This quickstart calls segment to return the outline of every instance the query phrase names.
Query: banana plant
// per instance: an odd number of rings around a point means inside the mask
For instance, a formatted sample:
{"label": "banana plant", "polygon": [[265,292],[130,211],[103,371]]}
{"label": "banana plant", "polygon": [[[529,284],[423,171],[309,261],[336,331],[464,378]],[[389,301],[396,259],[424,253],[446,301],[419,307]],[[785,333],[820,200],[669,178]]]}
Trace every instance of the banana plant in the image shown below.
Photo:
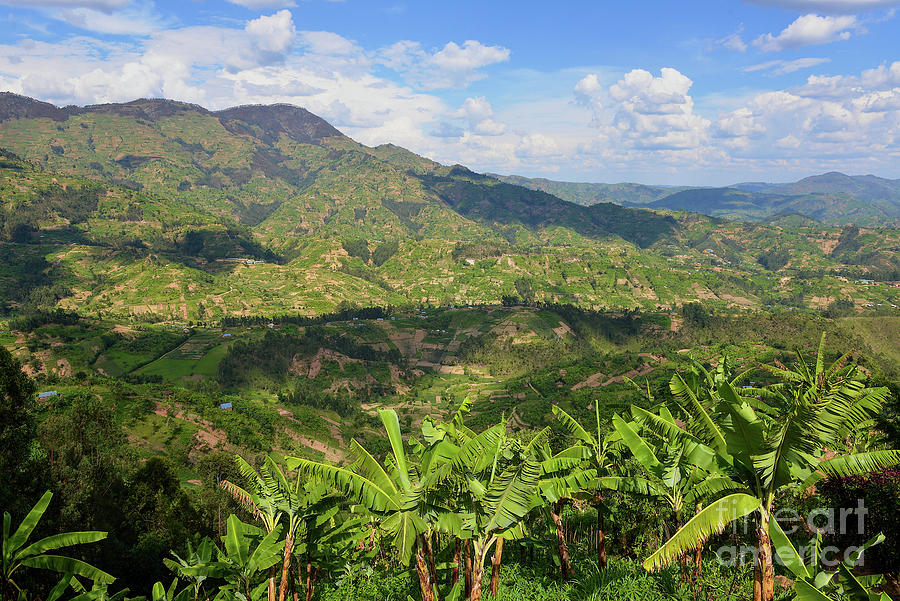
{"label": "banana plant", "polygon": [[[613,416],[613,427],[647,476],[616,476],[603,478],[602,483],[605,488],[653,497],[661,500],[669,506],[676,530],[682,526],[685,507],[699,510],[702,503],[724,491],[740,489],[741,485],[722,473],[715,451],[681,428],[669,410],[664,406],[659,406],[657,414],[637,406],[632,406],[630,410],[633,420],[628,422],[618,415]],[[698,545],[698,557],[703,545]]]}
{"label": "banana plant", "polygon": [[288,456],[286,462],[290,469],[297,469],[304,477],[324,483],[336,489],[353,502],[364,507],[370,512],[380,517],[382,527],[388,532],[401,564],[407,567],[414,555],[423,601],[432,601],[434,594],[433,572],[429,568],[423,535],[429,528],[418,506],[407,506],[406,499],[421,487],[418,472],[406,453],[396,412],[392,410],[380,410],[379,414],[392,450],[384,467],[356,440],[350,442],[350,453],[356,457],[356,462],[350,467],[337,466]]}
{"label": "banana plant", "polygon": [[22,591],[14,578],[23,568],[30,568],[48,570],[72,576],[80,576],[96,583],[107,584],[114,582],[115,578],[103,571],[80,560],[50,553],[59,549],[76,545],[96,542],[106,538],[107,533],[96,531],[68,532],[49,536],[30,544],[28,540],[46,511],[53,496],[48,490],[29,512],[15,531],[11,534],[11,515],[4,511],[2,537],[2,570],[0,570],[0,583],[3,601],[7,601]]}
{"label": "banana plant", "polygon": [[562,510],[569,501],[595,488],[597,479],[596,470],[585,466],[585,461],[591,458],[590,450],[584,444],[576,444],[553,455],[548,442],[549,426],[536,435],[524,448],[523,455],[532,457],[540,463],[541,471],[539,488],[545,510],[556,532],[557,546],[561,573],[563,580],[568,580],[574,574],[563,529]]}
{"label": "banana plant", "polygon": [[196,547],[188,540],[187,551],[183,559],[172,550],[171,554],[175,559],[164,558],[162,562],[173,572],[180,577],[189,579],[194,601],[198,601],[204,582],[208,579],[206,574],[198,573],[190,568],[207,566],[211,563],[215,546],[214,542],[206,536]]}
{"label": "banana plant", "polygon": [[223,539],[224,549],[216,548],[216,559],[212,564],[181,569],[187,575],[203,575],[207,577],[224,579],[227,583],[221,587],[219,595],[227,599],[234,598],[243,601],[259,601],[268,587],[268,581],[263,575],[281,561],[284,543],[281,539],[281,524],[277,525],[272,531],[267,533],[258,527],[244,523],[233,514],[227,520],[226,533]]}
{"label": "banana plant", "polygon": [[[494,544],[502,544],[502,540],[520,538],[523,534],[522,519],[540,504],[539,487],[541,472],[540,464],[531,457],[505,457],[506,461],[501,461],[504,439],[502,433],[494,451],[489,470],[478,471],[477,467],[481,462],[480,457],[465,463],[457,463],[457,468],[469,484],[470,497],[463,503],[463,511],[459,514],[460,522],[456,524],[455,532],[465,538],[471,538],[473,549],[473,564],[472,585],[469,597],[470,601],[480,601],[482,597],[482,586],[485,558]],[[502,419],[500,433],[505,432],[506,424]]]}
{"label": "banana plant", "polygon": [[321,568],[331,573],[340,572],[347,569],[347,564],[354,556],[374,554],[374,550],[361,553],[358,549],[360,543],[368,534],[369,517],[358,512],[349,514],[342,512],[339,505],[340,497],[332,495],[323,497],[320,492],[320,498],[308,508],[301,521],[296,538],[297,542],[293,549],[294,559],[298,566],[306,564],[306,600],[311,601],[315,584],[316,575]]}
{"label": "banana plant", "polygon": [[[466,597],[473,601],[481,600],[485,560],[491,548],[505,540],[520,538],[524,535],[523,518],[541,503],[538,485],[542,468],[531,452],[518,452],[514,444],[507,444],[505,419],[477,435],[462,424],[459,411],[450,424],[430,424],[422,430],[429,445],[421,455],[423,465],[428,465],[428,470],[419,487],[406,497],[406,507],[426,516],[435,529],[468,542],[472,548],[472,556],[466,550],[467,562],[471,557],[471,584],[466,587]],[[499,553],[495,553],[495,566],[499,567]]]}
{"label": "banana plant", "polygon": [[[222,488],[228,492],[257,519],[262,522],[267,533],[273,532],[285,515],[285,509],[290,507],[290,503],[285,501],[286,492],[289,496],[290,487],[283,487],[275,472],[281,472],[268,456],[259,473],[240,456],[236,454],[235,459],[238,469],[242,475],[246,488],[225,479],[221,484]],[[268,601],[275,601],[276,593],[276,566],[271,566],[267,585]]]}
{"label": "banana plant", "polygon": [[722,379],[704,384],[700,395],[677,374],[670,384],[692,435],[715,452],[723,473],[739,486],[728,490],[729,494],[707,505],[644,562],[645,569],[652,570],[669,565],[735,520],[755,514],[757,524],[754,575],[754,601],[771,601],[774,596],[774,575],[769,527],[776,495],[789,488],[806,488],[825,476],[841,476],[861,474],[900,464],[900,451],[890,450],[855,453],[826,460],[820,458],[825,447],[834,448],[852,424],[862,422],[877,412],[888,393],[885,388],[866,388],[859,373],[855,372],[836,386],[812,389],[790,379],[767,389],[765,394],[743,395],[732,380]]}
{"label": "banana plant", "polygon": [[600,484],[605,477],[614,476],[617,462],[618,436],[615,432],[606,436],[601,436],[605,425],[601,423],[599,409],[599,399],[594,399],[595,423],[591,427],[592,433],[556,404],[552,408],[552,412],[562,424],[576,440],[578,444],[586,446],[590,453],[589,469],[593,471],[594,476],[590,479],[590,474],[584,473],[584,480],[595,482],[591,489],[585,487],[582,492],[590,494],[589,502],[597,509],[597,564],[600,569],[604,568],[607,563],[604,529],[604,507],[603,488]]}
{"label": "banana plant", "polygon": [[179,591],[178,589],[179,581],[176,577],[170,584],[168,589],[160,582],[156,582],[151,589],[151,601],[190,601],[192,589],[188,586]]}
{"label": "banana plant", "polygon": [[790,540],[776,520],[771,520],[769,528],[769,533],[778,556],[783,564],[793,575],[795,596],[796,601],[839,601],[843,599],[854,601],[892,601],[887,594],[873,589],[884,582],[884,575],[877,575],[860,577],[853,574],[853,570],[866,550],[883,542],[886,537],[880,533],[866,542],[842,561],[836,570],[824,570],[820,562],[822,537],[818,532],[808,547],[811,551],[807,562]]}

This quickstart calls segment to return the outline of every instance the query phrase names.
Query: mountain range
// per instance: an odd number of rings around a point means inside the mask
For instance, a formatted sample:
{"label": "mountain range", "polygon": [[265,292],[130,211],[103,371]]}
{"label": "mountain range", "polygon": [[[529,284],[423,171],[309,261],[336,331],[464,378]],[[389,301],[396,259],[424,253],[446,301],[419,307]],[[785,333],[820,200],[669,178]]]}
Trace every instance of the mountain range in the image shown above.
{"label": "mountain range", "polygon": [[897,232],[870,233],[829,228],[811,221],[751,225],[667,210],[656,203],[693,190],[623,186],[633,207],[609,202],[569,203],[563,190],[548,191],[474,172],[461,165],[442,165],[394,145],[363,146],[305,109],[288,105],[246,106],[217,111],[171,100],[143,99],[125,103],[62,108],[22,96],[0,93],[0,284],[0,301],[9,308],[59,307],[152,319],[204,319],[217,316],[295,312],[318,313],[349,305],[498,303],[503,296],[613,308],[658,307],[699,300],[751,307],[805,295],[817,306],[856,292],[834,279],[811,291],[783,272],[878,274],[889,280],[899,268]]}
{"label": "mountain range", "polygon": [[875,227],[900,227],[900,181],[881,178],[872,175],[850,176],[836,171],[784,184],[757,182],[740,183],[725,187],[667,187],[628,183],[613,184],[562,182],[537,178],[494,175],[499,180],[552,194],[569,201],[588,206],[600,202],[610,202],[624,206],[697,212],[716,217],[763,222],[789,215],[798,215],[829,225],[853,225]]}

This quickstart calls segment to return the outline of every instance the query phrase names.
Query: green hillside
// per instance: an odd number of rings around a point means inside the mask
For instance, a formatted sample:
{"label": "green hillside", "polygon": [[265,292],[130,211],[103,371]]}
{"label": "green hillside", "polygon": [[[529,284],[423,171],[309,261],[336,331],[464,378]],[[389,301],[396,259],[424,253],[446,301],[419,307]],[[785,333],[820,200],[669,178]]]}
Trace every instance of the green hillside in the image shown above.
{"label": "green hillside", "polygon": [[589,205],[604,202],[666,210],[686,210],[727,219],[766,222],[781,215],[795,213],[831,226],[852,225],[874,227],[900,227],[900,182],[871,176],[850,176],[833,172],[786,184],[755,182],[741,183],[722,188],[690,187],[675,188],[628,183],[612,184],[565,182],[517,176],[493,176],[502,181],[547,192],[574,203]]}
{"label": "green hillside", "polygon": [[588,308],[659,310],[695,301],[737,310],[781,306],[823,311],[833,305],[854,311],[892,310],[897,290],[884,282],[898,280],[897,230],[839,230],[805,222],[782,221],[768,226],[726,222],[693,214],[628,208],[604,202],[583,206],[455,166],[444,166],[393,145],[371,148],[358,144],[306,110],[285,105],[240,107],[215,113],[197,106],[162,100],[63,109],[7,93],[0,97],[0,146],[7,148],[0,164],[0,251],[6,259],[0,277],[5,307],[17,312],[60,307],[88,315],[158,321],[206,321],[228,315],[319,314],[341,307],[494,304],[513,297],[530,302],[568,303]]}

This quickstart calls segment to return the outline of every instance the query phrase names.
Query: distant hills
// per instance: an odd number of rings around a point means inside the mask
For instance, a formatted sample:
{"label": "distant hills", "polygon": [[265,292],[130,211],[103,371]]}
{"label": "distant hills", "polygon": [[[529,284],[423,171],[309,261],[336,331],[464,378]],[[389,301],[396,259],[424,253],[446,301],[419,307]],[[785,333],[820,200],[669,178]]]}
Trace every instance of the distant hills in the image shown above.
{"label": "distant hills", "polygon": [[737,220],[764,221],[783,215],[801,215],[828,225],[853,225],[875,227],[900,227],[900,180],[883,179],[870,175],[852,177],[835,171],[784,184],[757,182],[741,183],[726,187],[688,187],[674,188],[627,183],[614,184],[558,182],[539,178],[531,179],[518,176],[494,176],[503,181],[550,193],[572,202],[589,205],[599,202],[610,202],[624,206],[699,212],[711,216]]}
{"label": "distant hills", "polygon": [[[850,294],[867,303],[872,294],[836,276],[900,280],[900,231],[839,230],[811,220],[799,200],[819,193],[790,194],[773,190],[667,188],[627,184],[603,187],[481,175],[461,165],[442,165],[395,145],[363,146],[307,110],[290,105],[244,106],[218,111],[170,100],[142,99],[126,103],[63,108],[7,92],[0,95],[0,312],[56,307],[149,320],[199,321],[229,315],[265,315],[326,312],[347,306],[498,303],[509,298],[620,309],[669,307],[696,300],[746,308],[777,304],[824,307]],[[721,215],[751,215],[758,223],[729,222],[695,213],[672,213],[685,207]],[[845,197],[835,194],[834,211],[847,206]],[[869,211],[877,201],[853,200]],[[885,287],[880,300],[893,299]]]}

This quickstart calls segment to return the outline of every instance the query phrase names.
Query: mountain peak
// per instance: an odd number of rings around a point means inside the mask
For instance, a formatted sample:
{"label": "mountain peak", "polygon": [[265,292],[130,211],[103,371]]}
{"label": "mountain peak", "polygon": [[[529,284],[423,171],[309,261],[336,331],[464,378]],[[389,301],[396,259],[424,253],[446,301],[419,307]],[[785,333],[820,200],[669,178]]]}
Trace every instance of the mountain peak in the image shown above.
{"label": "mountain peak", "polygon": [[80,108],[70,107],[66,110],[71,114],[75,114],[92,112],[109,113],[138,118],[142,118],[152,121],[184,112],[196,112],[208,115],[208,110],[198,105],[179,101],[157,98],[141,98],[128,102],[90,105]]}
{"label": "mountain peak", "polygon": [[0,122],[16,119],[43,118],[48,118],[58,121],[63,121],[68,118],[66,111],[46,102],[39,101],[32,98],[9,92],[0,92]]}
{"label": "mountain peak", "polygon": [[[271,143],[277,140],[278,136],[283,133],[298,141],[306,143],[314,143],[321,139],[336,136],[344,137],[342,133],[323,119],[303,108],[288,104],[274,104],[272,105],[246,105],[229,108],[214,113],[228,130],[237,134],[249,134]],[[247,127],[248,125],[257,127],[261,132]]]}

